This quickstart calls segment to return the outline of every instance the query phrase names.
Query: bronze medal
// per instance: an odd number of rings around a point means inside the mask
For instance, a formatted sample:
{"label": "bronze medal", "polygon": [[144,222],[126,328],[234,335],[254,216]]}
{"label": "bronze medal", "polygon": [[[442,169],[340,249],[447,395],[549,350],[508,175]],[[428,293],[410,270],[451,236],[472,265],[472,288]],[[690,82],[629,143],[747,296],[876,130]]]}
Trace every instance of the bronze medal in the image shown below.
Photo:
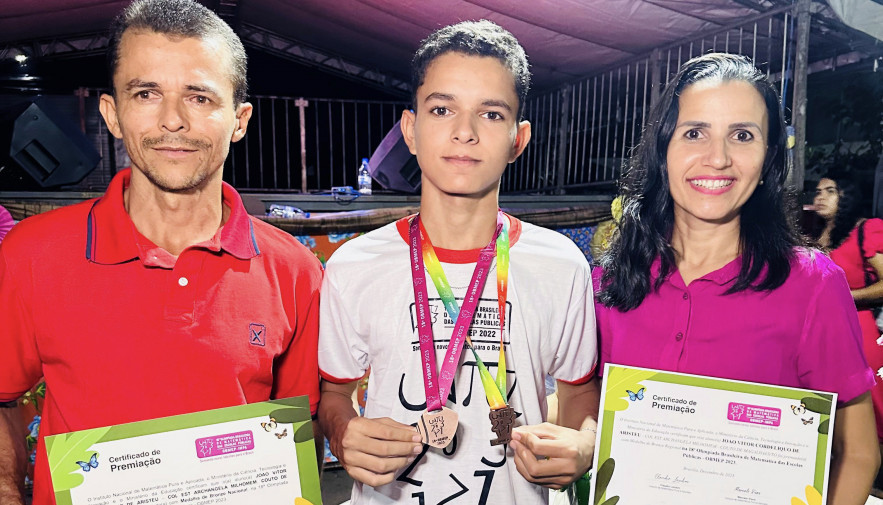
{"label": "bronze medal", "polygon": [[516,414],[513,408],[508,406],[500,409],[490,411],[489,416],[491,423],[491,427],[497,437],[495,440],[491,440],[490,444],[493,446],[502,444],[506,444],[510,442],[513,425],[516,418]]}
{"label": "bronze medal", "polygon": [[442,409],[434,412],[424,412],[417,424],[417,431],[421,436],[424,443],[437,448],[445,448],[452,442],[458,426],[458,413],[442,406]]}

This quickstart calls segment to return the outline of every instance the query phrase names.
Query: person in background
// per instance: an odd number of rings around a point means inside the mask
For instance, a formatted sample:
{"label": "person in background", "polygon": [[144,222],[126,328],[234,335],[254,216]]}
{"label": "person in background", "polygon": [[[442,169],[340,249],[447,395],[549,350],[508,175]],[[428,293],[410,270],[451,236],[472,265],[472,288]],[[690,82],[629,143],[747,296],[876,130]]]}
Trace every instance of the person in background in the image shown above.
{"label": "person in background", "polygon": [[15,222],[8,210],[1,206],[0,207],[0,240],[1,242],[4,238],[12,228]]}
{"label": "person in background", "polygon": [[861,195],[858,185],[845,175],[831,173],[823,176],[817,185],[814,201],[815,212],[822,219],[823,225],[816,230],[813,237],[821,248],[827,251],[832,260],[843,269],[857,308],[865,357],[876,374],[876,381],[871,393],[875,412],[878,441],[883,441],[883,369],[883,341],[871,308],[883,304],[883,220],[876,218],[866,219],[861,212]]}
{"label": "person in background", "polygon": [[[433,32],[419,47],[412,64],[413,111],[404,111],[401,123],[404,139],[422,168],[420,213],[346,242],[328,261],[322,292],[319,355],[323,393],[319,416],[332,450],[355,481],[352,505],[404,503],[547,504],[549,487],[558,489],[583,475],[592,462],[599,395],[594,375],[596,350],[590,268],[585,257],[572,241],[557,233],[521,221],[498,210],[500,180],[507,164],[515,161],[530,141],[530,123],[521,119],[530,79],[526,55],[512,34],[488,21],[458,23]],[[424,446],[413,425],[425,425],[448,410],[459,416],[459,428],[451,429],[447,448]],[[558,425],[546,424],[546,374],[558,379]],[[364,418],[353,410],[352,391],[369,365],[372,369]],[[453,345],[454,320],[473,338],[462,356],[446,357]],[[516,425],[507,444],[498,430],[509,411],[508,426]],[[451,389],[443,392],[431,370],[450,381]],[[449,417],[440,424],[446,428],[457,426]]]}
{"label": "person in background", "polygon": [[746,57],[711,53],[686,62],[667,87],[649,117],[646,129],[623,181],[623,213],[617,235],[594,274],[598,290],[596,305],[602,362],[838,393],[838,403],[834,428],[828,504],[857,505],[865,503],[881,458],[874,438],[874,421],[870,392],[875,380],[861,350],[861,331],[844,273],[822,252],[802,248],[784,207],[786,173],[783,122],[776,91]]}
{"label": "person in background", "polygon": [[[318,404],[317,331],[321,267],[316,257],[289,234],[248,215],[237,192],[222,181],[222,168],[232,143],[244,137],[252,109],[246,98],[246,56],[242,43],[229,26],[209,10],[193,0],[138,0],[126,8],[112,26],[109,53],[113,95],[101,95],[99,109],[112,135],[123,140],[133,165],[115,175],[103,197],[40,214],[17,224],[0,246],[0,402],[8,406],[44,376],[47,385],[35,473],[34,505],[49,505],[55,502],[42,440],[48,435],[306,394],[314,414]],[[20,437],[12,426],[13,408],[0,408],[0,504],[21,505]]]}

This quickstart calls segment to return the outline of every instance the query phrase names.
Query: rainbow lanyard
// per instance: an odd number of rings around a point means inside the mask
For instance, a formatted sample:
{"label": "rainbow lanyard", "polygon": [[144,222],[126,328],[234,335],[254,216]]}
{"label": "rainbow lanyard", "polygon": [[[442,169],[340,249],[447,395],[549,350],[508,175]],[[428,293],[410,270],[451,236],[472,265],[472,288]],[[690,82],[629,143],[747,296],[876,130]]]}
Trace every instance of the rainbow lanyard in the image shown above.
{"label": "rainbow lanyard", "polygon": [[[492,411],[507,407],[507,381],[503,333],[505,322],[505,309],[508,284],[509,244],[508,232],[509,222],[502,212],[498,212],[496,230],[493,238],[481,251],[461,310],[454,296],[432,244],[417,215],[412,221],[408,232],[411,246],[411,262],[422,364],[428,411],[433,412],[439,410],[449,391],[464,343],[468,345],[476,361],[485,393]],[[495,255],[497,259],[497,279],[500,332],[500,354],[496,381],[492,376],[474,349],[468,333],[492,260]],[[428,293],[425,284],[424,265],[438,292],[449,316],[456,322],[442,366],[440,381],[436,382],[435,352],[429,315]]]}

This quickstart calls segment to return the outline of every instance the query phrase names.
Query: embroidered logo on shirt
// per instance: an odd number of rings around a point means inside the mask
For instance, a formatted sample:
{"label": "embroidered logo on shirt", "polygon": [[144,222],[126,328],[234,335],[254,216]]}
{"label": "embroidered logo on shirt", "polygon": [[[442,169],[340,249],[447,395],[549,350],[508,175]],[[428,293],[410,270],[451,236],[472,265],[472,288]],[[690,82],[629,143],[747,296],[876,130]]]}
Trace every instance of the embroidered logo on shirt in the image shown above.
{"label": "embroidered logo on shirt", "polygon": [[249,343],[252,345],[261,346],[265,346],[265,332],[266,330],[264,324],[254,323],[249,323]]}

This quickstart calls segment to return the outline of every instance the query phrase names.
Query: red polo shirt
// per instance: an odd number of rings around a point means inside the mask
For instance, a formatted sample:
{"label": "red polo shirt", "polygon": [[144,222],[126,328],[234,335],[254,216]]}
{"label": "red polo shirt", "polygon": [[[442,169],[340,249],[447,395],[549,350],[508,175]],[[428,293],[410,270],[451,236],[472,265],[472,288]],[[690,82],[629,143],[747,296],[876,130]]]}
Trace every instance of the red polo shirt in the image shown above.
{"label": "red polo shirt", "polygon": [[231,210],[228,220],[210,241],[186,248],[176,259],[138,233],[124,208],[123,193],[131,173],[126,169],[112,180],[104,197],[48,212],[25,220],[12,230],[0,248],[0,401],[16,400],[43,376],[48,384],[40,432],[34,504],[54,504],[41,437],[48,435],[298,395],[308,395],[314,413],[319,396],[317,358],[318,292],[322,275],[319,260],[290,235],[248,215],[233,187],[223,185],[223,203]]}

